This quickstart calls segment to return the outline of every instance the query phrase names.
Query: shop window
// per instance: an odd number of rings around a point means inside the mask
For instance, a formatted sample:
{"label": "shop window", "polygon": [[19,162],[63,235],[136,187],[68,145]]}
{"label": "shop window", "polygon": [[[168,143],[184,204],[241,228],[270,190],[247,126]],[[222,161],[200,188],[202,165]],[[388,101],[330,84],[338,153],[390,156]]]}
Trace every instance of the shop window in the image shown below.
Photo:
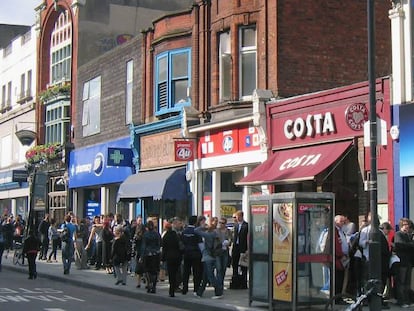
{"label": "shop window", "polygon": [[190,83],[191,61],[191,49],[181,49],[179,50],[169,51],[161,54],[156,57],[155,72],[155,96],[156,104],[155,111],[156,115],[160,115],[176,111],[184,105],[190,105],[190,99],[188,95],[191,82]]}
{"label": "shop window", "polygon": [[239,181],[243,176],[243,172],[241,171],[237,171],[235,172],[221,172],[221,192],[242,192],[242,188],[235,185],[235,182]]}
{"label": "shop window", "polygon": [[99,76],[84,83],[83,90],[83,96],[82,100],[83,106],[82,116],[82,120],[83,136],[87,136],[99,133],[100,131],[100,125],[101,87],[101,77]]}
{"label": "shop window", "polygon": [[241,99],[251,99],[252,94],[257,84],[257,56],[256,58],[257,51],[256,34],[256,30],[255,26],[249,26],[240,28],[239,39],[239,75],[240,95]]}

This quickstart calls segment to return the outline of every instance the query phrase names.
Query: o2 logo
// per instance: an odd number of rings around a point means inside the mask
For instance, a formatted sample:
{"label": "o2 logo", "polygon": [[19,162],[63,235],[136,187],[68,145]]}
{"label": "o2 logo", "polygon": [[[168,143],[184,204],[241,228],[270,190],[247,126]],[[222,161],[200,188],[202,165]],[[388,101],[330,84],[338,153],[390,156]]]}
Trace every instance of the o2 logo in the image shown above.
{"label": "o2 logo", "polygon": [[234,147],[234,141],[232,137],[230,136],[226,136],[223,138],[222,147],[224,152],[228,153],[232,152],[232,151]]}
{"label": "o2 logo", "polygon": [[93,170],[96,176],[100,176],[102,173],[104,169],[104,157],[102,153],[97,153],[95,157],[93,166]]}

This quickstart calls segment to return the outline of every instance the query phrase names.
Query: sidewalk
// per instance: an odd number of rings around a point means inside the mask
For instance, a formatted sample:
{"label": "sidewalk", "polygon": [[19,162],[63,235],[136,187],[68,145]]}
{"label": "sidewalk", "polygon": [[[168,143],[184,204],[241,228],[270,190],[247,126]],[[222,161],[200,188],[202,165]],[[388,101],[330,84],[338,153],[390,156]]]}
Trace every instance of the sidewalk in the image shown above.
{"label": "sidewalk", "polygon": [[[115,285],[115,280],[113,276],[106,274],[105,270],[101,270],[97,271],[92,268],[87,270],[80,270],[73,264],[69,275],[64,275],[60,251],[58,251],[58,263],[48,263],[44,261],[37,261],[37,270],[39,278],[48,278],[57,281],[66,282],[78,286],[90,288],[109,293],[154,303],[161,304],[183,309],[202,311],[206,310],[225,311],[233,310],[244,311],[260,311],[269,310],[269,304],[255,301],[249,306],[249,290],[225,290],[224,295],[222,299],[210,299],[214,294],[213,288],[207,288],[202,298],[195,297],[192,293],[191,287],[186,296],[178,292],[174,298],[169,297],[168,292],[168,281],[158,282],[156,294],[147,294],[145,288],[141,283],[141,288],[136,288],[136,278],[131,276],[128,277],[126,286]],[[12,261],[13,253],[11,252],[6,260],[3,256],[3,269],[7,269],[22,273],[27,273],[28,266],[13,265]],[[298,310],[323,310],[322,306],[311,307],[299,307]],[[225,288],[229,288],[230,275],[228,274],[225,281]],[[402,309],[390,303],[391,310],[402,310]],[[227,269],[229,274],[231,269]]]}

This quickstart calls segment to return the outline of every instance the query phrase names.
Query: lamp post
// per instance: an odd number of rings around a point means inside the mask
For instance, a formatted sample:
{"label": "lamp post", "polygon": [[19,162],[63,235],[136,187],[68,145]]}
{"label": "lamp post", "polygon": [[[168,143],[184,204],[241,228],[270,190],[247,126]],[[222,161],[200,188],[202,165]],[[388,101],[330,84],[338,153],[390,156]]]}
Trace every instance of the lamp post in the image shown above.
{"label": "lamp post", "polygon": [[369,300],[369,311],[375,311],[381,310],[382,300],[380,296],[376,295],[381,289],[381,256],[379,223],[377,209],[377,157],[376,153],[377,149],[377,129],[376,106],[376,90],[375,67],[375,11],[374,0],[367,0],[368,57],[369,100],[370,114],[369,113],[370,131],[370,161],[371,171],[369,185],[370,202],[371,224],[369,250],[369,275],[368,286],[374,286],[374,293]]}

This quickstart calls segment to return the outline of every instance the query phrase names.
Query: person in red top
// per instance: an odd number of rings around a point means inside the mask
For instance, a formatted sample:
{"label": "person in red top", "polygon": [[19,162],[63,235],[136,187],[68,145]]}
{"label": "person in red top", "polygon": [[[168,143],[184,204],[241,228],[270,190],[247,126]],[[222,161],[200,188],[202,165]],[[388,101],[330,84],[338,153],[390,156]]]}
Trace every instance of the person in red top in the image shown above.
{"label": "person in red top", "polygon": [[[347,257],[344,251],[344,243],[347,243],[345,234],[342,230],[342,226],[344,225],[345,221],[344,216],[340,215],[336,215],[334,219],[335,223],[334,241],[335,249],[335,295],[341,293],[342,291],[344,279],[345,269],[344,263],[346,262]],[[341,297],[334,303],[339,304],[344,304],[347,303],[343,301]]]}

